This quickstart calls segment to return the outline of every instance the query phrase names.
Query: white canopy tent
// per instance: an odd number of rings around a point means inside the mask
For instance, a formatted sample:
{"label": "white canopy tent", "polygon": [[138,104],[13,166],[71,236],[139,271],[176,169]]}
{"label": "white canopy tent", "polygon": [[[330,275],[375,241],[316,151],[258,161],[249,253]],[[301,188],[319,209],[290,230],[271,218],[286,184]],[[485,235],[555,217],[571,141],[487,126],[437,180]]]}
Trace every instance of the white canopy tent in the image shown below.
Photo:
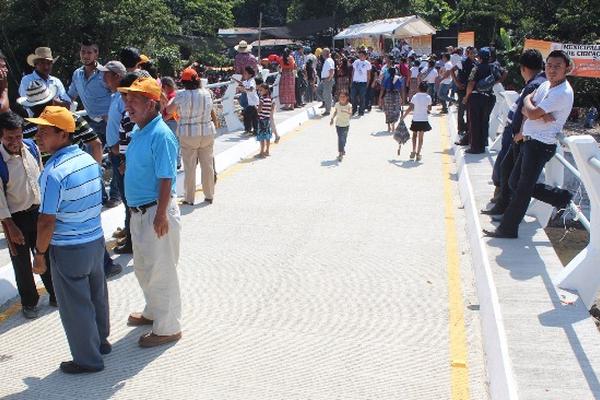
{"label": "white canopy tent", "polygon": [[419,54],[429,54],[431,51],[432,41],[432,37],[436,32],[435,28],[423,19],[416,15],[374,21],[350,26],[335,36],[333,40],[343,40],[345,45],[347,41],[355,44],[359,43],[372,45],[377,48],[383,51],[384,43],[384,39],[391,39],[393,45],[395,45],[396,41],[402,39],[408,42],[411,47]]}
{"label": "white canopy tent", "polygon": [[334,37],[335,40],[343,40],[367,37],[379,37],[400,39],[421,36],[436,34],[435,28],[416,15],[391,19],[379,20],[360,24],[352,25],[345,29]]}

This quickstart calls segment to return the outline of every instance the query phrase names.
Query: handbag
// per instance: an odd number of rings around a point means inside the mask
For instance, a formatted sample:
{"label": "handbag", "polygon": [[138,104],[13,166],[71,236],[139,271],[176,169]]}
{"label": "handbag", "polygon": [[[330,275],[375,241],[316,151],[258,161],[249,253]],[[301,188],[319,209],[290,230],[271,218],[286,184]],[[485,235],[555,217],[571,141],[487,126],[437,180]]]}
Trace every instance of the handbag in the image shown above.
{"label": "handbag", "polygon": [[410,134],[403,120],[401,120],[397,127],[393,137],[399,144],[403,144],[407,142],[410,138]]}

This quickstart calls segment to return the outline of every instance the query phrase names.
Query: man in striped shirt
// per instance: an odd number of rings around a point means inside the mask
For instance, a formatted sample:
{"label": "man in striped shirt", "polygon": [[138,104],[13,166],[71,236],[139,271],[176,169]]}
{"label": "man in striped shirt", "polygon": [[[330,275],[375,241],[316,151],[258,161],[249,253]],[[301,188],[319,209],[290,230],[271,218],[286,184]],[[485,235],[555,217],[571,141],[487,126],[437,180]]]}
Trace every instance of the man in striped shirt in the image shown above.
{"label": "man in striped shirt", "polygon": [[100,216],[102,205],[102,184],[99,166],[93,158],[72,142],[76,124],[72,115],[66,108],[48,105],[38,118],[30,118],[29,121],[38,125],[37,141],[41,150],[53,154],[46,164],[40,180],[41,201],[34,261],[34,273],[44,273],[47,268],[44,256],[49,250],[54,284],[60,315],[70,348],[74,360],[61,363],[59,368],[66,373],[98,372],[104,368],[102,355],[111,352],[111,346],[107,339],[109,332],[109,312],[107,286],[103,270],[104,238]]}
{"label": "man in striped shirt", "polygon": [[[72,143],[81,147],[86,146],[93,157],[99,165],[102,165],[103,152],[102,148],[102,144],[97,134],[90,126],[84,118],[76,114],[72,114],[75,121],[75,130],[72,135]],[[26,95],[17,99],[17,103],[26,108],[31,116],[38,117],[47,106],[58,106],[53,99],[54,97],[49,89],[44,86],[41,82],[34,81],[28,86]],[[118,275],[122,270],[122,266],[114,262],[106,250],[104,253],[104,270],[107,278]],[[38,130],[38,126],[27,121],[23,127],[23,136],[26,140],[35,138]],[[50,158],[51,154],[43,153],[42,158],[43,165]]]}

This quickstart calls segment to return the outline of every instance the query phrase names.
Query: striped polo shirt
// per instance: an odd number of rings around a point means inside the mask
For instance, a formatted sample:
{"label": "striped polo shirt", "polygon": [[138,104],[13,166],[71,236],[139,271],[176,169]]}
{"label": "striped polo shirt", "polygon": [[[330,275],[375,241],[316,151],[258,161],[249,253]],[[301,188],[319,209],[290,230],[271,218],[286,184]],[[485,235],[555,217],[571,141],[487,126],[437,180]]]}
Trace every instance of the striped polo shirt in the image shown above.
{"label": "striped polo shirt", "polygon": [[76,145],[71,145],[58,150],[47,162],[40,178],[41,204],[39,212],[43,214],[56,215],[55,229],[51,241],[51,245],[62,246],[84,244],[103,237],[100,214],[102,206],[101,178],[99,166],[93,158]]}

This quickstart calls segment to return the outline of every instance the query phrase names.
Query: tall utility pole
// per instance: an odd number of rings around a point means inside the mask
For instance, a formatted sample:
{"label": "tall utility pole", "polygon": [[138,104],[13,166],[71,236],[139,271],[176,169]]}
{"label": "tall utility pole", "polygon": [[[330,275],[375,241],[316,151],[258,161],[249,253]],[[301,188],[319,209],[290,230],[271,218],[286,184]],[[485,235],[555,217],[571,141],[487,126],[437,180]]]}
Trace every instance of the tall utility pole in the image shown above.
{"label": "tall utility pole", "polygon": [[259,18],[258,37],[258,58],[260,64],[261,56],[261,40],[262,22],[262,18],[263,14],[261,11],[259,14]]}

